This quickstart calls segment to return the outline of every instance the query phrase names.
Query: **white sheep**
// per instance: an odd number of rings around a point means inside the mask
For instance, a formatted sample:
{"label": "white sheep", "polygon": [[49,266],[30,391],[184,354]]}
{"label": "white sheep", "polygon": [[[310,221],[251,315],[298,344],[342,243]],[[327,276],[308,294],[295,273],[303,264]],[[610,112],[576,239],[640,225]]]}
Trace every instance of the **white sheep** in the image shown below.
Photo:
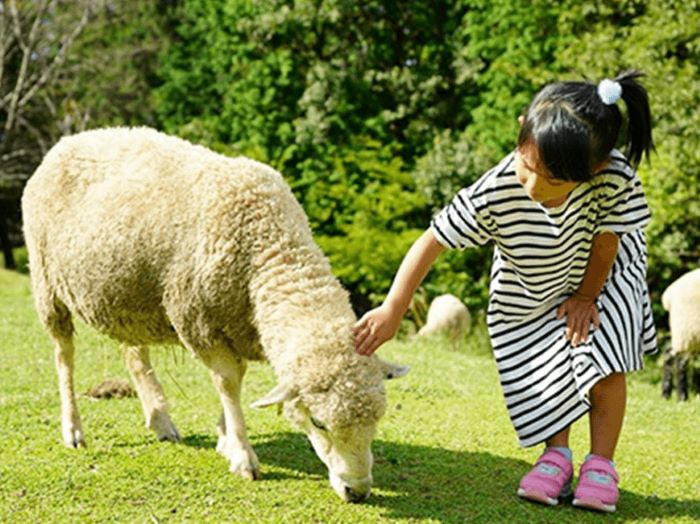
{"label": "white sheep", "polygon": [[663,307],[669,312],[670,325],[672,340],[672,355],[700,353],[700,269],[696,269],[681,276],[666,288],[662,296]]}
{"label": "white sheep", "polygon": [[149,344],[181,344],[209,368],[223,407],[217,449],[229,460],[231,471],[250,479],[259,477],[259,462],[247,439],[240,401],[241,383],[248,360],[268,360],[273,367],[279,384],[267,395],[253,404],[257,407],[283,403],[286,415],[308,435],[319,457],[326,464],[333,489],[346,501],[359,501],[370,495],[372,457],[370,446],[378,420],[385,410],[383,379],[404,375],[408,369],[355,354],[350,329],[355,320],[346,292],[332,275],[328,261],[313,241],[306,216],[279,173],[265,165],[246,158],[229,158],[147,128],[114,128],[87,132],[63,139],[51,149],[25,188],[22,204],[33,291],[39,318],[54,342],[61,400],[63,441],[71,448],[85,445],[73,387],[73,316],[124,343],[126,362],[141,401],[146,420],[159,439],[177,441],[180,437],[168,414],[166,398],[149,361]]}
{"label": "white sheep", "polygon": [[669,285],[662,295],[662,305],[669,313],[669,322],[671,333],[671,348],[668,356],[664,362],[664,371],[663,390],[664,396],[669,397],[672,389],[672,368],[676,366],[678,374],[678,397],[685,400],[688,396],[687,377],[688,360],[700,352],[700,269],[696,269],[683,275]]}
{"label": "white sheep", "polygon": [[454,342],[462,337],[470,330],[471,319],[469,311],[459,298],[450,294],[445,294],[437,297],[430,304],[425,325],[418,332],[418,336],[423,336],[441,333],[448,335]]}

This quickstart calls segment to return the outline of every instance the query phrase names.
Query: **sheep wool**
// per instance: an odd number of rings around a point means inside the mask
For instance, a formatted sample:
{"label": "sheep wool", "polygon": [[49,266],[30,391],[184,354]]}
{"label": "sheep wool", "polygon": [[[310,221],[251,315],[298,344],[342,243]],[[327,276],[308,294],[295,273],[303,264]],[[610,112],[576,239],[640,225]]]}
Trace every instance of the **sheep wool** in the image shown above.
{"label": "sheep wool", "polygon": [[464,336],[470,330],[471,319],[469,311],[460,299],[453,295],[449,294],[444,294],[435,298],[431,303],[427,313],[426,324],[419,330],[418,335],[423,336],[439,333],[444,333],[456,340]]}
{"label": "sheep wool", "polygon": [[671,333],[672,355],[687,355],[700,353],[700,269],[695,269],[681,276],[667,287],[662,296],[662,305],[669,313]]}
{"label": "sheep wool", "polygon": [[[163,393],[150,368],[146,347],[155,344],[181,344],[211,369],[225,409],[219,433],[233,440],[226,427],[241,420],[237,389],[248,360],[268,360],[284,390],[285,411],[306,431],[310,414],[331,430],[366,425],[369,435],[386,407],[383,379],[392,365],[355,354],[350,329],[355,320],[347,293],[333,276],[328,261],[313,240],[307,218],[280,174],[270,167],[247,158],[230,158],[148,128],[112,128],[85,132],[63,139],[51,149],[25,188],[22,202],[34,297],[38,316],[55,342],[62,401],[63,432],[66,443],[77,447],[84,443],[72,389],[72,315],[132,348],[127,359],[149,423],[161,439],[177,440],[179,436],[168,420]],[[232,470],[256,479],[258,462],[244,437],[229,454]],[[366,471],[340,484],[330,471],[336,489],[368,495],[371,476]],[[369,453],[369,440],[360,451]]]}

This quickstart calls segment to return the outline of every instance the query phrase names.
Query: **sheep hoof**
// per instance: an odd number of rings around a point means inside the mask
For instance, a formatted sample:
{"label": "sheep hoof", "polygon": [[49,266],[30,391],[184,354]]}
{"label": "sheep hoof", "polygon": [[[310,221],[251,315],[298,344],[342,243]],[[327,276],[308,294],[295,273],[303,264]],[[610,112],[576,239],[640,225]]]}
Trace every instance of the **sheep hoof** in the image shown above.
{"label": "sheep hoof", "polygon": [[87,447],[85,442],[84,437],[80,428],[76,429],[72,429],[64,430],[63,435],[63,440],[66,447],[74,449],[83,448]]}
{"label": "sheep hoof", "polygon": [[231,472],[247,480],[258,480],[260,477],[259,469],[255,467],[248,465],[245,466],[241,465],[235,467],[231,464]]}
{"label": "sheep hoof", "polygon": [[157,437],[160,442],[164,442],[167,441],[175,443],[181,443],[181,437],[176,429],[173,425],[172,431],[165,433],[157,433]]}
{"label": "sheep hoof", "polygon": [[159,441],[168,441],[176,443],[180,443],[181,439],[180,434],[167,413],[161,412],[157,412],[153,414],[148,425],[155,433]]}
{"label": "sheep hoof", "polygon": [[240,448],[230,451],[225,448],[223,454],[229,458],[230,468],[229,468],[231,472],[247,480],[257,480],[260,476],[258,459],[251,447],[248,445],[245,450]]}

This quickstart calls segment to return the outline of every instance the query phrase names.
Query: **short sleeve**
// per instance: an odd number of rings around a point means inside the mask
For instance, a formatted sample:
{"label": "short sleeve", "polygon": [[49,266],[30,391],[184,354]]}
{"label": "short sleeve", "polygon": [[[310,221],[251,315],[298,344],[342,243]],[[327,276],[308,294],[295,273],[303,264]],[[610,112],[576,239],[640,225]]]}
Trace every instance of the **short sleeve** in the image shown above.
{"label": "short sleeve", "polygon": [[612,181],[604,184],[600,199],[598,221],[595,233],[610,232],[621,234],[644,228],[650,222],[650,213],[640,180],[633,172],[631,177],[611,177]]}
{"label": "short sleeve", "polygon": [[481,200],[474,197],[475,190],[473,186],[459,191],[450,204],[440,211],[432,220],[431,227],[439,243],[448,248],[462,248],[481,246],[489,242],[492,237],[492,230],[491,221],[488,216],[488,207]]}

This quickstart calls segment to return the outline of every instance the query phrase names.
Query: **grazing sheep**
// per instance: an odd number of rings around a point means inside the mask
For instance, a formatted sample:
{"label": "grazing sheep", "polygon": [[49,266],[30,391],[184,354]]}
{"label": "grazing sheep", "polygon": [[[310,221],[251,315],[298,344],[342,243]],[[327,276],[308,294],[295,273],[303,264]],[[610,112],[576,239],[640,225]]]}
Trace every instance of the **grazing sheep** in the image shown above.
{"label": "grazing sheep", "polygon": [[286,415],[307,434],[321,460],[326,464],[333,489],[346,501],[359,501],[370,493],[372,457],[370,446],[377,422],[386,407],[383,379],[404,375],[408,369],[355,354],[350,329],[355,320],[347,294],[333,276],[327,260],[313,240],[305,214],[278,172],[248,158],[232,159],[150,129],[115,128],[87,132],[62,139],[48,154],[26,186],[22,203],[33,290],[38,316],[54,342],[62,409],[62,434],[68,447],[85,445],[73,388],[73,315],[125,344],[125,361],[135,384],[148,425],[161,440],[178,441],[180,437],[168,414],[166,399],[149,360],[149,344],[181,344],[209,368],[223,407],[217,449],[229,460],[231,471],[251,480],[259,476],[258,458],[248,442],[240,402],[241,383],[248,360],[268,360],[273,367],[279,384],[253,406],[260,407],[283,403]]}
{"label": "grazing sheep", "polygon": [[[679,399],[684,400],[688,398],[687,374],[689,360],[695,355],[700,354],[700,269],[696,269],[683,275],[672,283],[664,292],[662,296],[663,307],[669,312],[669,321],[671,332],[671,346],[664,359],[664,375],[662,391],[666,398],[670,397],[673,386],[673,373],[675,367],[678,383],[677,391]],[[695,384],[700,382],[696,376]]]}
{"label": "grazing sheep", "polygon": [[418,331],[418,336],[423,336],[438,333],[445,333],[454,341],[460,339],[469,331],[471,321],[470,314],[466,306],[456,296],[449,294],[445,294],[437,297],[431,302],[427,315],[426,324]]}

